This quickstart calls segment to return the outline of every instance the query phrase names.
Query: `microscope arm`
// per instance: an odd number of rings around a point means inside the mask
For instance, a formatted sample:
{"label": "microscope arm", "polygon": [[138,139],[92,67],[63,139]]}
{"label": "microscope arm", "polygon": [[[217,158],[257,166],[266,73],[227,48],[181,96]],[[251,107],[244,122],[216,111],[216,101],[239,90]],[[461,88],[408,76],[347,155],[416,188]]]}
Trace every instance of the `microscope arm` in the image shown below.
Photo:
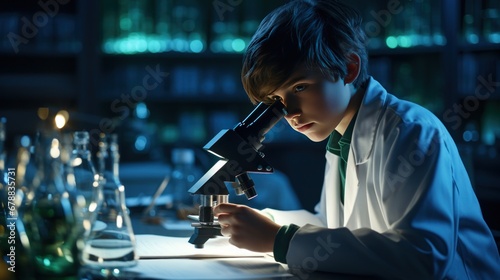
{"label": "microscope arm", "polygon": [[220,235],[220,226],[213,216],[213,208],[218,204],[227,202],[229,193],[226,184],[230,184],[234,188],[237,195],[245,194],[248,199],[257,196],[253,181],[246,173],[272,173],[273,169],[264,158],[265,156],[261,151],[263,147],[262,143],[265,135],[275,124],[287,114],[284,104],[277,100],[269,106],[261,102],[244,121],[239,123],[232,129],[226,129],[221,131],[210,141],[203,148],[220,158],[218,162],[206,173],[187,191],[192,194],[200,196],[200,202],[198,222],[192,224],[194,232],[189,241],[197,248],[203,248],[205,242],[210,238]]}

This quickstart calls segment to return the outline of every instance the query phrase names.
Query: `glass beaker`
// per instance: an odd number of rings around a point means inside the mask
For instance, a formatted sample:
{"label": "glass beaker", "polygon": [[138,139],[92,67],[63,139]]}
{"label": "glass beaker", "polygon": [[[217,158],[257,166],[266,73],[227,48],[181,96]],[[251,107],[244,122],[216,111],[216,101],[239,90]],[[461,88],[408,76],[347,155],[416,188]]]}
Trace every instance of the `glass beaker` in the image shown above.
{"label": "glass beaker", "polygon": [[136,265],[138,258],[135,248],[135,238],[125,201],[124,185],[120,181],[118,172],[119,168],[119,153],[116,134],[109,135],[101,135],[97,156],[98,162],[99,181],[103,196],[102,203],[99,207],[95,221],[92,225],[90,234],[86,237],[82,257],[83,264],[88,267],[101,269],[99,271],[107,270],[111,274],[115,275],[120,268],[130,267]]}

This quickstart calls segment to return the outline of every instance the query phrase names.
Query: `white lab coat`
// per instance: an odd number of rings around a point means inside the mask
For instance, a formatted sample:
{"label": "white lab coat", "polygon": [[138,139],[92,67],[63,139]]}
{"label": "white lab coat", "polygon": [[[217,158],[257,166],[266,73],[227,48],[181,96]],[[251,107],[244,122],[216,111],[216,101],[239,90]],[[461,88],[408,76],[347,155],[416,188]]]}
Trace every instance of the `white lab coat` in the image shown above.
{"label": "white lab coat", "polygon": [[[299,278],[306,279],[308,273],[315,270],[341,273],[371,275],[392,279],[500,279],[500,258],[492,235],[483,219],[479,204],[455,144],[444,126],[435,116],[420,106],[400,100],[390,94],[372,77],[358,113],[353,133],[346,173],[344,206],[340,203],[338,157],[328,152],[322,195],[314,216],[309,217],[312,222],[301,227],[291,240],[286,258],[289,267],[294,270]],[[292,219],[282,223],[299,221]]]}

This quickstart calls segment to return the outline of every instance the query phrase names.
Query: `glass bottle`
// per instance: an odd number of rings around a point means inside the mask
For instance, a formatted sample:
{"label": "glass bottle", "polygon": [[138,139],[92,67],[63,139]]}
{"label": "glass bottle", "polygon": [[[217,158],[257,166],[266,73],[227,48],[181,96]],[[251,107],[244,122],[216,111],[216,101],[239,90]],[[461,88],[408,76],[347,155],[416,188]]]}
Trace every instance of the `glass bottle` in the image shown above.
{"label": "glass bottle", "polygon": [[103,199],[95,221],[92,225],[91,231],[85,242],[85,246],[82,255],[82,260],[85,266],[98,269],[102,273],[115,276],[120,273],[120,268],[130,267],[136,265],[138,258],[135,247],[135,237],[125,202],[125,186],[120,182],[119,175],[119,153],[116,134],[102,135],[99,144],[99,150],[97,154],[99,175],[99,181],[103,195]]}
{"label": "glass bottle", "polygon": [[101,194],[98,182],[98,175],[94,167],[90,150],[88,149],[89,141],[89,133],[86,131],[77,131],[73,133],[73,148],[70,159],[69,161],[74,174],[75,184],[77,193],[81,195],[85,198],[85,205],[82,212],[85,229],[90,231],[90,226],[93,222],[94,216],[101,199]]}
{"label": "glass bottle", "polygon": [[27,237],[29,241],[35,279],[53,279],[61,277],[76,277],[80,265],[78,257],[79,253],[78,246],[82,225],[81,214],[82,200],[78,198],[73,185],[67,184],[63,175],[64,166],[61,157],[65,152],[61,147],[59,134],[44,131],[40,134],[36,144],[35,153],[37,172],[29,190],[27,206],[23,210],[23,219]]}

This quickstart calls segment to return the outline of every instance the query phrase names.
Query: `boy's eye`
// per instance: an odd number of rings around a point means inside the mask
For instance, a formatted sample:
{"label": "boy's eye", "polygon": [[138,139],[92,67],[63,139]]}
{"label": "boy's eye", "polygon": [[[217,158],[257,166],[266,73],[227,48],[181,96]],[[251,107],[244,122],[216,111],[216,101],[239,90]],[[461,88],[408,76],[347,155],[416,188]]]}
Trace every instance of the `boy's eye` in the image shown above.
{"label": "boy's eye", "polygon": [[296,91],[294,92],[299,92],[303,91],[308,87],[305,85],[297,85],[294,90]]}

